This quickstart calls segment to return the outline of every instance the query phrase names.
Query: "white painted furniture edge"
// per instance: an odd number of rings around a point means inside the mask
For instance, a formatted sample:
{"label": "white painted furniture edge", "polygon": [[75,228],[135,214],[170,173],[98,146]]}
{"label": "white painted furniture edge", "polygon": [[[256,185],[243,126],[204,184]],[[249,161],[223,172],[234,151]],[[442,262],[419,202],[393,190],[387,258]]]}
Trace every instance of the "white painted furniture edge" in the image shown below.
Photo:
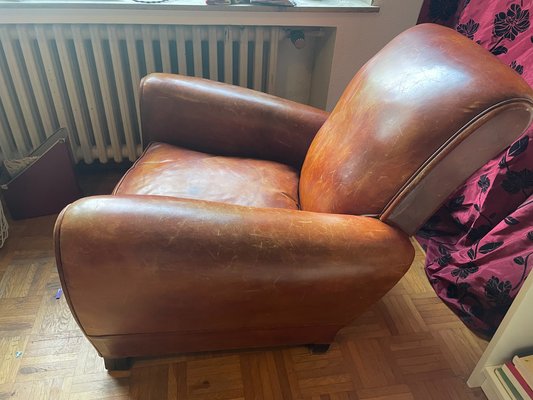
{"label": "white painted furniture edge", "polygon": [[510,360],[516,353],[533,351],[533,273],[530,273],[485,351],[474,369],[467,382],[469,387],[480,387],[486,378],[483,371],[486,367],[500,365]]}

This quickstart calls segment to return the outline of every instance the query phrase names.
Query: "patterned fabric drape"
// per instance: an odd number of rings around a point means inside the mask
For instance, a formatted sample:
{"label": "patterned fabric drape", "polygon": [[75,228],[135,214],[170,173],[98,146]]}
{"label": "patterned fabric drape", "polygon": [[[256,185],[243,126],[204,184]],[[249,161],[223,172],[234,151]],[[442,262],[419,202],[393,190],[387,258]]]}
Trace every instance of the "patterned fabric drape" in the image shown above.
{"label": "patterned fabric drape", "polygon": [[[533,265],[533,146],[530,142],[533,137],[533,129],[529,129],[527,133],[516,140],[512,146],[488,163],[470,178],[449,198],[445,204],[424,226],[417,237],[427,251],[426,272],[437,294],[469,327],[482,336],[489,337],[494,333]],[[521,75],[529,84],[533,86],[533,30],[531,22],[532,0],[467,0],[458,6],[455,29],[491,52]],[[432,5],[434,10],[447,10],[444,4],[449,4],[451,0],[433,0],[425,3],[440,3],[441,6]],[[431,9],[431,4],[425,4]]]}
{"label": "patterned fabric drape", "polygon": [[436,23],[446,26],[454,27],[457,22],[460,12],[464,7],[465,0],[425,0],[422,5],[418,20],[418,24],[427,22]]}

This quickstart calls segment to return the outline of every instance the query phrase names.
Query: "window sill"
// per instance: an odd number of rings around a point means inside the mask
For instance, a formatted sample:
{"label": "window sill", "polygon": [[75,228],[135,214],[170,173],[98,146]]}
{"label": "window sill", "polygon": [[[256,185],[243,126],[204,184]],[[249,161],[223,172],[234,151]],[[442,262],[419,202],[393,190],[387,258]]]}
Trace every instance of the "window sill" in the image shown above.
{"label": "window sill", "polygon": [[261,5],[256,4],[222,5],[206,5],[204,0],[173,0],[163,3],[142,3],[131,0],[104,0],[100,1],[82,0],[61,1],[45,0],[0,0],[0,9],[73,9],[104,9],[111,10],[115,9],[128,10],[155,10],[168,11],[172,10],[191,11],[226,11],[277,12],[358,12],[379,12],[379,6],[373,6],[362,0],[295,0],[296,6],[292,7]]}

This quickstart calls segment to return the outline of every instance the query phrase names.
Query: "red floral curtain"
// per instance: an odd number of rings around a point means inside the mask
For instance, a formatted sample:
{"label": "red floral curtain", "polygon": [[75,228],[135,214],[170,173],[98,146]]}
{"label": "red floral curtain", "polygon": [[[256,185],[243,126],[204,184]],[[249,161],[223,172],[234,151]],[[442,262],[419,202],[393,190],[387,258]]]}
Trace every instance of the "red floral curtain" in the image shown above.
{"label": "red floral curtain", "polygon": [[460,14],[460,10],[464,9],[464,0],[424,0],[417,23],[420,24],[429,22],[451,27],[454,27]]}
{"label": "red floral curtain", "polygon": [[[445,204],[426,224],[416,236],[427,251],[426,270],[429,279],[439,297],[472,329],[482,336],[489,337],[494,333],[533,266],[533,148],[530,144],[533,133],[531,128],[504,152],[492,160],[470,178],[447,200]],[[521,75],[529,84],[533,86],[533,31],[530,12],[533,5],[533,0],[467,0],[457,4],[455,17],[449,16],[453,0],[430,0],[425,5],[429,13],[421,16],[421,21],[428,21],[428,17],[436,21],[454,21],[453,26],[456,30],[485,48]],[[436,11],[444,11],[443,17],[435,17]]]}

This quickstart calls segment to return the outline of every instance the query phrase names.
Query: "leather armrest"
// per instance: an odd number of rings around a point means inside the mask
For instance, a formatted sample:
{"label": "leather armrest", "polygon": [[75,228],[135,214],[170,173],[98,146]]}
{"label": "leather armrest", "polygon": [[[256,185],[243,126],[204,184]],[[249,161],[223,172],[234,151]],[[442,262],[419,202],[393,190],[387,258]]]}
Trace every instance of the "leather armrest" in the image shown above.
{"label": "leather armrest", "polygon": [[141,81],[140,106],[143,141],[145,146],[150,142],[155,141],[168,143],[194,150],[213,154],[267,159],[284,163],[299,168],[303,162],[311,141],[329,114],[325,111],[248,89],[198,78],[177,75],[156,73],[147,76]]}
{"label": "leather armrest", "polygon": [[[412,261],[415,252],[406,235],[376,219],[349,215],[334,215],[279,209],[262,209],[202,201],[152,196],[98,196],[79,200],[65,209],[58,219],[55,229],[56,255],[63,287],[72,310],[86,334],[98,336],[134,332],[180,331],[185,326],[189,330],[223,330],[249,323],[263,328],[283,324],[302,326],[311,323],[326,325],[346,324],[391,288],[403,275]],[[205,309],[212,310],[212,316],[200,315]]]}

